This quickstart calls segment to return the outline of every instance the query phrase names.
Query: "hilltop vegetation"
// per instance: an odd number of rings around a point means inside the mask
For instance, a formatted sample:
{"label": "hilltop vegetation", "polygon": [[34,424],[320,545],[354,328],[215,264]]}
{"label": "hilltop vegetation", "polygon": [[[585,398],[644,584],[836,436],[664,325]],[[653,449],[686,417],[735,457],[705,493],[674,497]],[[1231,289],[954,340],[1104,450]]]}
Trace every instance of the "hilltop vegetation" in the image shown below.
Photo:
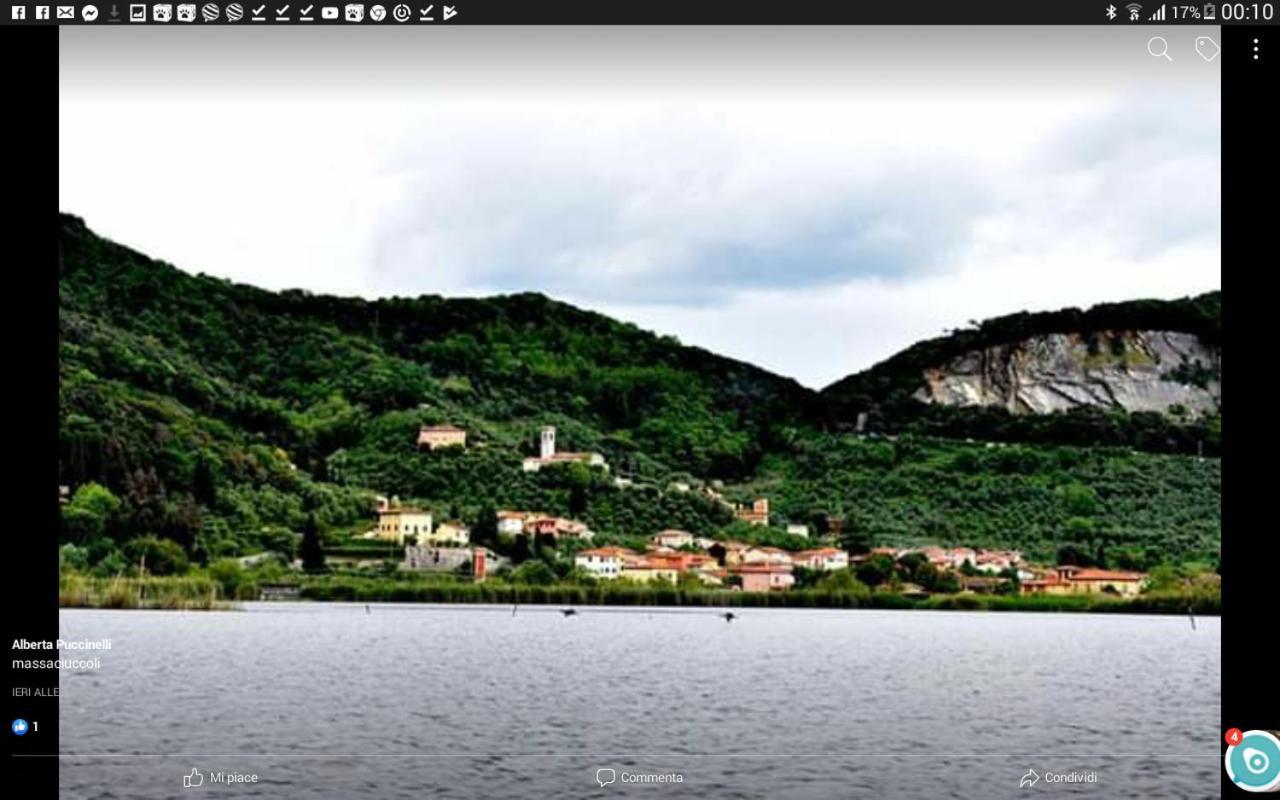
{"label": "hilltop vegetation", "polygon": [[[632,543],[670,526],[708,535],[781,537],[783,532],[735,528],[728,508],[698,492],[672,491],[670,482],[720,482],[730,500],[770,496],[777,520],[824,525],[827,515],[844,516],[851,546],[919,541],[1017,546],[1050,558],[1063,543],[1128,563],[1214,559],[1219,543],[1217,460],[1135,453],[1123,437],[1110,447],[1053,445],[1055,438],[1003,447],[925,435],[867,439],[836,432],[827,399],[785,378],[535,294],[476,299],[415,298],[374,301],[267,291],[181,271],[96,236],[78,219],[64,216],[60,281],[60,481],[76,490],[64,513],[63,535],[77,564],[110,576],[145,555],[152,571],[182,572],[187,564],[267,550],[295,552],[311,518],[331,547],[371,525],[375,494],[396,494],[470,523],[497,507],[534,509],[583,519],[606,541]],[[524,474],[519,460],[536,451],[538,429],[555,424],[563,450],[597,450],[635,486],[619,489],[608,476],[579,465]],[[446,422],[468,429],[468,448],[419,453],[414,440],[419,425]]]}

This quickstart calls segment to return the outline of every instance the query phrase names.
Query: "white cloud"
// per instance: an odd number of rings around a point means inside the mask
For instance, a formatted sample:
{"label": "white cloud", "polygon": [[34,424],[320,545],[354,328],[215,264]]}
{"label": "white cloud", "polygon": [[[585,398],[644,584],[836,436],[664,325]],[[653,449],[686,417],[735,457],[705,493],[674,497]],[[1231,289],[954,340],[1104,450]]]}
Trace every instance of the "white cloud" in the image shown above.
{"label": "white cloud", "polygon": [[[187,81],[100,80],[73,63],[63,68],[61,203],[100,232],[191,271],[205,271],[256,285],[368,296],[429,293],[472,295],[533,289],[624,318],[820,386],[949,326],[1014,311],[1197,292],[1219,287],[1219,94],[1214,81],[1153,80],[1149,61],[1097,71],[1076,85],[1040,78],[993,80],[988,74],[1011,74],[1005,59],[1028,59],[1024,34],[1003,57],[996,37],[980,76],[954,77],[945,61],[894,73],[892,46],[878,49],[875,75],[852,71],[837,41],[780,81],[729,79],[733,59],[712,66],[696,60],[658,81],[623,71],[626,82],[564,87],[564,78],[521,74],[522,64],[473,63],[501,77],[476,86],[414,78],[411,51],[397,51],[399,83],[376,84],[376,74],[305,91],[269,83],[249,89]],[[300,58],[267,74],[279,78],[312,62]],[[761,55],[743,54],[743,76]]]}

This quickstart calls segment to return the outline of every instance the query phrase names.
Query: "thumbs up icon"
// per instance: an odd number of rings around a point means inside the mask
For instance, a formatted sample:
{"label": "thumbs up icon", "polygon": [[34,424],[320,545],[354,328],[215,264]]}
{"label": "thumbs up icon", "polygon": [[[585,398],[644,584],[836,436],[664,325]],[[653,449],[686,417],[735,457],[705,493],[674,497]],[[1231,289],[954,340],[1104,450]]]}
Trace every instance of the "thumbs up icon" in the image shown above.
{"label": "thumbs up icon", "polygon": [[204,778],[202,773],[198,772],[196,768],[193,768],[191,774],[183,776],[183,785],[184,789],[202,786]]}

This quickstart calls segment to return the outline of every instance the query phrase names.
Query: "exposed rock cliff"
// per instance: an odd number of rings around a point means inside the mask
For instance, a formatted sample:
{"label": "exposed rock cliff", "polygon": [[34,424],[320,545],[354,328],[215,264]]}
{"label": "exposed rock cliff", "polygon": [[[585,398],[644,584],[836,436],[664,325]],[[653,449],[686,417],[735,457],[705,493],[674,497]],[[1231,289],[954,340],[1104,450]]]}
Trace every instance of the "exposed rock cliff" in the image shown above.
{"label": "exposed rock cliff", "polygon": [[1031,337],[1015,344],[999,345],[967,352],[941,366],[924,370],[924,384],[914,395],[917,400],[952,406],[1001,406],[1017,414],[1038,414],[1084,406],[1120,408],[1130,411],[1149,411],[1197,414],[1217,412],[1220,401],[1220,348],[1206,344],[1192,333],[1148,330],[1101,332],[1089,335],[1054,333]]}

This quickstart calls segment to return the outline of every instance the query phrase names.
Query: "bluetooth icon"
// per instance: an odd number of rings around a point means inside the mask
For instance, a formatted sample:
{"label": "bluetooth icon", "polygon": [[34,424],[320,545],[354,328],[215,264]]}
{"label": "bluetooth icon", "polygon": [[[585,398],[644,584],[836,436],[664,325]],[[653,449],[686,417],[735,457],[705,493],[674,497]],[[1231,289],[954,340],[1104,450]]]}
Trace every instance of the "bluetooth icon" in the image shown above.
{"label": "bluetooth icon", "polygon": [[1109,5],[1106,10],[1106,15],[1109,20],[1114,20],[1117,15],[1117,8],[1113,5]]}

